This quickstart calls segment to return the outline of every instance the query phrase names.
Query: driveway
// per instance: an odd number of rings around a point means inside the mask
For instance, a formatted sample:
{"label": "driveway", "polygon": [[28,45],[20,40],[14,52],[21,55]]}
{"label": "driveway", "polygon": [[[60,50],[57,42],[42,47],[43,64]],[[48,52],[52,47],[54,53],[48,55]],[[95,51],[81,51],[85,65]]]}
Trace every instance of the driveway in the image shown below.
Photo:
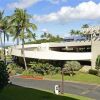
{"label": "driveway", "polygon": [[[69,93],[79,95],[85,96],[98,100],[100,100],[100,86],[98,85],[99,86],[95,85],[91,85],[78,83],[68,82],[64,82],[64,91],[65,93]],[[13,77],[11,78],[10,79],[10,80],[12,83],[13,84],[25,87],[33,88],[38,89],[43,89],[47,90],[54,91],[54,86],[57,84],[61,84],[61,82],[59,81],[43,80],[39,80],[25,79]]]}

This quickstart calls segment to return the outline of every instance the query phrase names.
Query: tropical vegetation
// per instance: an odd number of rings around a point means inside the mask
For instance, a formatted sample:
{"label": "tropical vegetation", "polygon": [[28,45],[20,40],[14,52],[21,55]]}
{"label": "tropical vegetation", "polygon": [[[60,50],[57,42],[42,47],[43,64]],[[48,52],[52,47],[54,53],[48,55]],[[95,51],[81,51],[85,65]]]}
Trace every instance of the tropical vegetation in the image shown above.
{"label": "tropical vegetation", "polygon": [[32,70],[33,70],[35,74],[45,75],[49,75],[50,74],[51,75],[60,73],[61,69],[61,67],[57,67],[52,64],[44,62],[38,62],[32,61],[34,62],[30,62],[30,64],[28,65],[30,65]]}
{"label": "tropical vegetation", "polygon": [[70,76],[75,74],[74,71],[80,71],[78,70],[82,68],[81,64],[77,61],[66,61],[64,65],[63,71],[65,75],[69,74]]}
{"label": "tropical vegetation", "polygon": [[6,66],[4,62],[2,61],[0,61],[0,90],[4,88],[8,83],[9,79],[9,74],[8,74]]}
{"label": "tropical vegetation", "polygon": [[3,58],[5,63],[6,63],[6,59],[5,50],[5,44],[6,36],[8,41],[9,37],[8,32],[10,28],[9,23],[9,19],[8,21],[9,17],[8,16],[4,16],[4,11],[0,11],[0,36],[3,36],[2,35],[3,33],[4,37],[4,44],[2,44],[2,37],[1,37],[0,38],[1,42],[1,46],[3,46],[4,51],[3,49],[4,53],[3,51],[4,54],[4,58]]}
{"label": "tropical vegetation", "polygon": [[22,9],[16,8],[14,13],[11,17],[11,22],[10,20],[11,24],[11,29],[13,29],[9,32],[13,31],[11,32],[16,33],[14,35],[14,39],[19,38],[20,38],[20,39],[22,42],[22,51],[23,59],[25,67],[26,71],[27,70],[27,66],[25,57],[24,48],[25,39],[29,38],[27,39],[29,39],[35,36],[34,35],[32,32],[32,30],[36,30],[37,28],[38,27],[34,24],[30,22],[30,18],[32,18],[32,16],[27,13],[26,10]]}
{"label": "tropical vegetation", "polygon": [[98,72],[98,76],[100,76],[100,55],[98,55],[96,61],[96,68]]}

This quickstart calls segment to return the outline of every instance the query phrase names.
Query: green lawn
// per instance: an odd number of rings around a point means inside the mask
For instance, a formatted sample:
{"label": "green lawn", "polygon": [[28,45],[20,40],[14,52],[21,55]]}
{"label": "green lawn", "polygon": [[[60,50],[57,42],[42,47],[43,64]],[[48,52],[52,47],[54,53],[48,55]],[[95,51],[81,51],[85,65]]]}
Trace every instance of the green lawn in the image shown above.
{"label": "green lawn", "polygon": [[93,99],[88,99],[90,98],[75,95],[69,94],[60,95],[56,95],[52,93],[45,91],[33,89],[25,88],[17,86],[7,86],[4,90],[0,91],[0,100],[91,100]]}
{"label": "green lawn", "polygon": [[[67,81],[75,81],[89,83],[96,84],[100,84],[100,77],[98,77],[98,76],[85,73],[77,72],[76,75],[72,76],[67,76],[69,75],[65,76],[64,75],[64,80]],[[48,75],[50,76],[45,76],[45,79],[52,79],[57,80],[61,80],[61,75],[59,74],[55,74],[57,75],[51,75],[53,76]]]}

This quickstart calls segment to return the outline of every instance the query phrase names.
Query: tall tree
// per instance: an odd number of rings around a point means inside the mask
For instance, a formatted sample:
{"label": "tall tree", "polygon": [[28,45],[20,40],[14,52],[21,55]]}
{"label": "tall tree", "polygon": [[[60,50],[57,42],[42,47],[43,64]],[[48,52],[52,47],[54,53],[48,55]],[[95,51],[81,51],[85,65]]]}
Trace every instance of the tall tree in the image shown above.
{"label": "tall tree", "polygon": [[88,24],[84,24],[83,26],[82,24],[82,28],[89,28],[89,25]]}
{"label": "tall tree", "polygon": [[48,33],[46,32],[44,32],[41,36],[41,38],[46,39],[47,39],[47,37]]}
{"label": "tall tree", "polygon": [[83,33],[79,30],[73,30],[73,28],[70,32],[71,35],[81,35]]}
{"label": "tall tree", "polygon": [[72,29],[70,32],[71,35],[74,35],[75,34],[75,30]]}
{"label": "tall tree", "polygon": [[9,38],[9,34],[8,36],[7,32],[9,29],[9,23],[8,25],[9,21],[8,22],[9,17],[8,16],[4,16],[4,11],[0,11],[0,34],[2,34],[3,32],[4,36],[4,47],[3,45],[4,51],[4,61],[6,64],[6,59],[5,48],[5,44],[6,36],[8,41]]}
{"label": "tall tree", "polygon": [[20,39],[22,42],[22,53],[24,62],[25,68],[27,71],[27,66],[25,57],[24,48],[25,39],[26,39],[28,35],[32,36],[33,32],[32,34],[32,30],[36,30],[37,28],[38,27],[34,24],[30,22],[30,19],[33,17],[27,13],[26,10],[22,9],[16,8],[14,13],[11,18],[11,21],[13,29],[12,30],[16,31],[16,33],[14,37],[14,39],[19,38],[20,38]]}

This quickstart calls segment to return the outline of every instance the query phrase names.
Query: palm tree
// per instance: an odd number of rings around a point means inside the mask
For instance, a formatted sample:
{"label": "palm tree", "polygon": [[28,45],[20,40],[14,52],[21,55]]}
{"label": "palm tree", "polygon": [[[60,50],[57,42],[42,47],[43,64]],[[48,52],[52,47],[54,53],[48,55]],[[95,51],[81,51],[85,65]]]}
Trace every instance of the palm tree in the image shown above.
{"label": "palm tree", "polygon": [[84,24],[83,26],[82,24],[82,28],[89,28],[89,25],[88,24]]}
{"label": "palm tree", "polygon": [[[82,33],[87,33],[84,35],[88,38],[86,39],[90,38],[90,33],[89,35],[90,31],[86,32],[86,30]],[[89,25],[88,24],[84,24],[83,26],[82,24],[82,28],[83,30],[89,28]]]}
{"label": "palm tree", "polygon": [[30,22],[30,18],[32,18],[32,16],[27,13],[26,10],[22,9],[16,8],[14,13],[11,17],[11,22],[13,29],[11,29],[17,32],[13,35],[15,35],[14,38],[14,39],[19,38],[20,38],[20,39],[22,42],[22,52],[25,68],[27,71],[27,66],[25,57],[24,48],[25,39],[26,39],[28,35],[32,36],[32,30],[36,30],[37,29],[36,25]]}
{"label": "palm tree", "polygon": [[2,34],[3,32],[4,36],[4,47],[3,45],[4,49],[4,61],[6,64],[6,60],[5,49],[5,42],[6,36],[8,41],[9,37],[9,34],[8,36],[7,32],[9,29],[8,18],[10,17],[6,16],[2,16],[4,15],[4,11],[0,11],[0,34]]}
{"label": "palm tree", "polygon": [[79,30],[73,30],[73,28],[70,32],[71,35],[81,35],[83,33]]}
{"label": "palm tree", "polygon": [[46,39],[48,34],[49,33],[45,32],[41,35],[41,38]]}
{"label": "palm tree", "polygon": [[36,40],[36,33],[30,34],[31,33],[27,34],[26,40],[27,38],[29,42],[33,40]]}
{"label": "palm tree", "polygon": [[71,35],[74,35],[75,34],[75,30],[72,29],[70,32]]}
{"label": "palm tree", "polygon": [[47,37],[48,40],[53,38],[55,37],[51,34],[49,33],[48,32]]}

